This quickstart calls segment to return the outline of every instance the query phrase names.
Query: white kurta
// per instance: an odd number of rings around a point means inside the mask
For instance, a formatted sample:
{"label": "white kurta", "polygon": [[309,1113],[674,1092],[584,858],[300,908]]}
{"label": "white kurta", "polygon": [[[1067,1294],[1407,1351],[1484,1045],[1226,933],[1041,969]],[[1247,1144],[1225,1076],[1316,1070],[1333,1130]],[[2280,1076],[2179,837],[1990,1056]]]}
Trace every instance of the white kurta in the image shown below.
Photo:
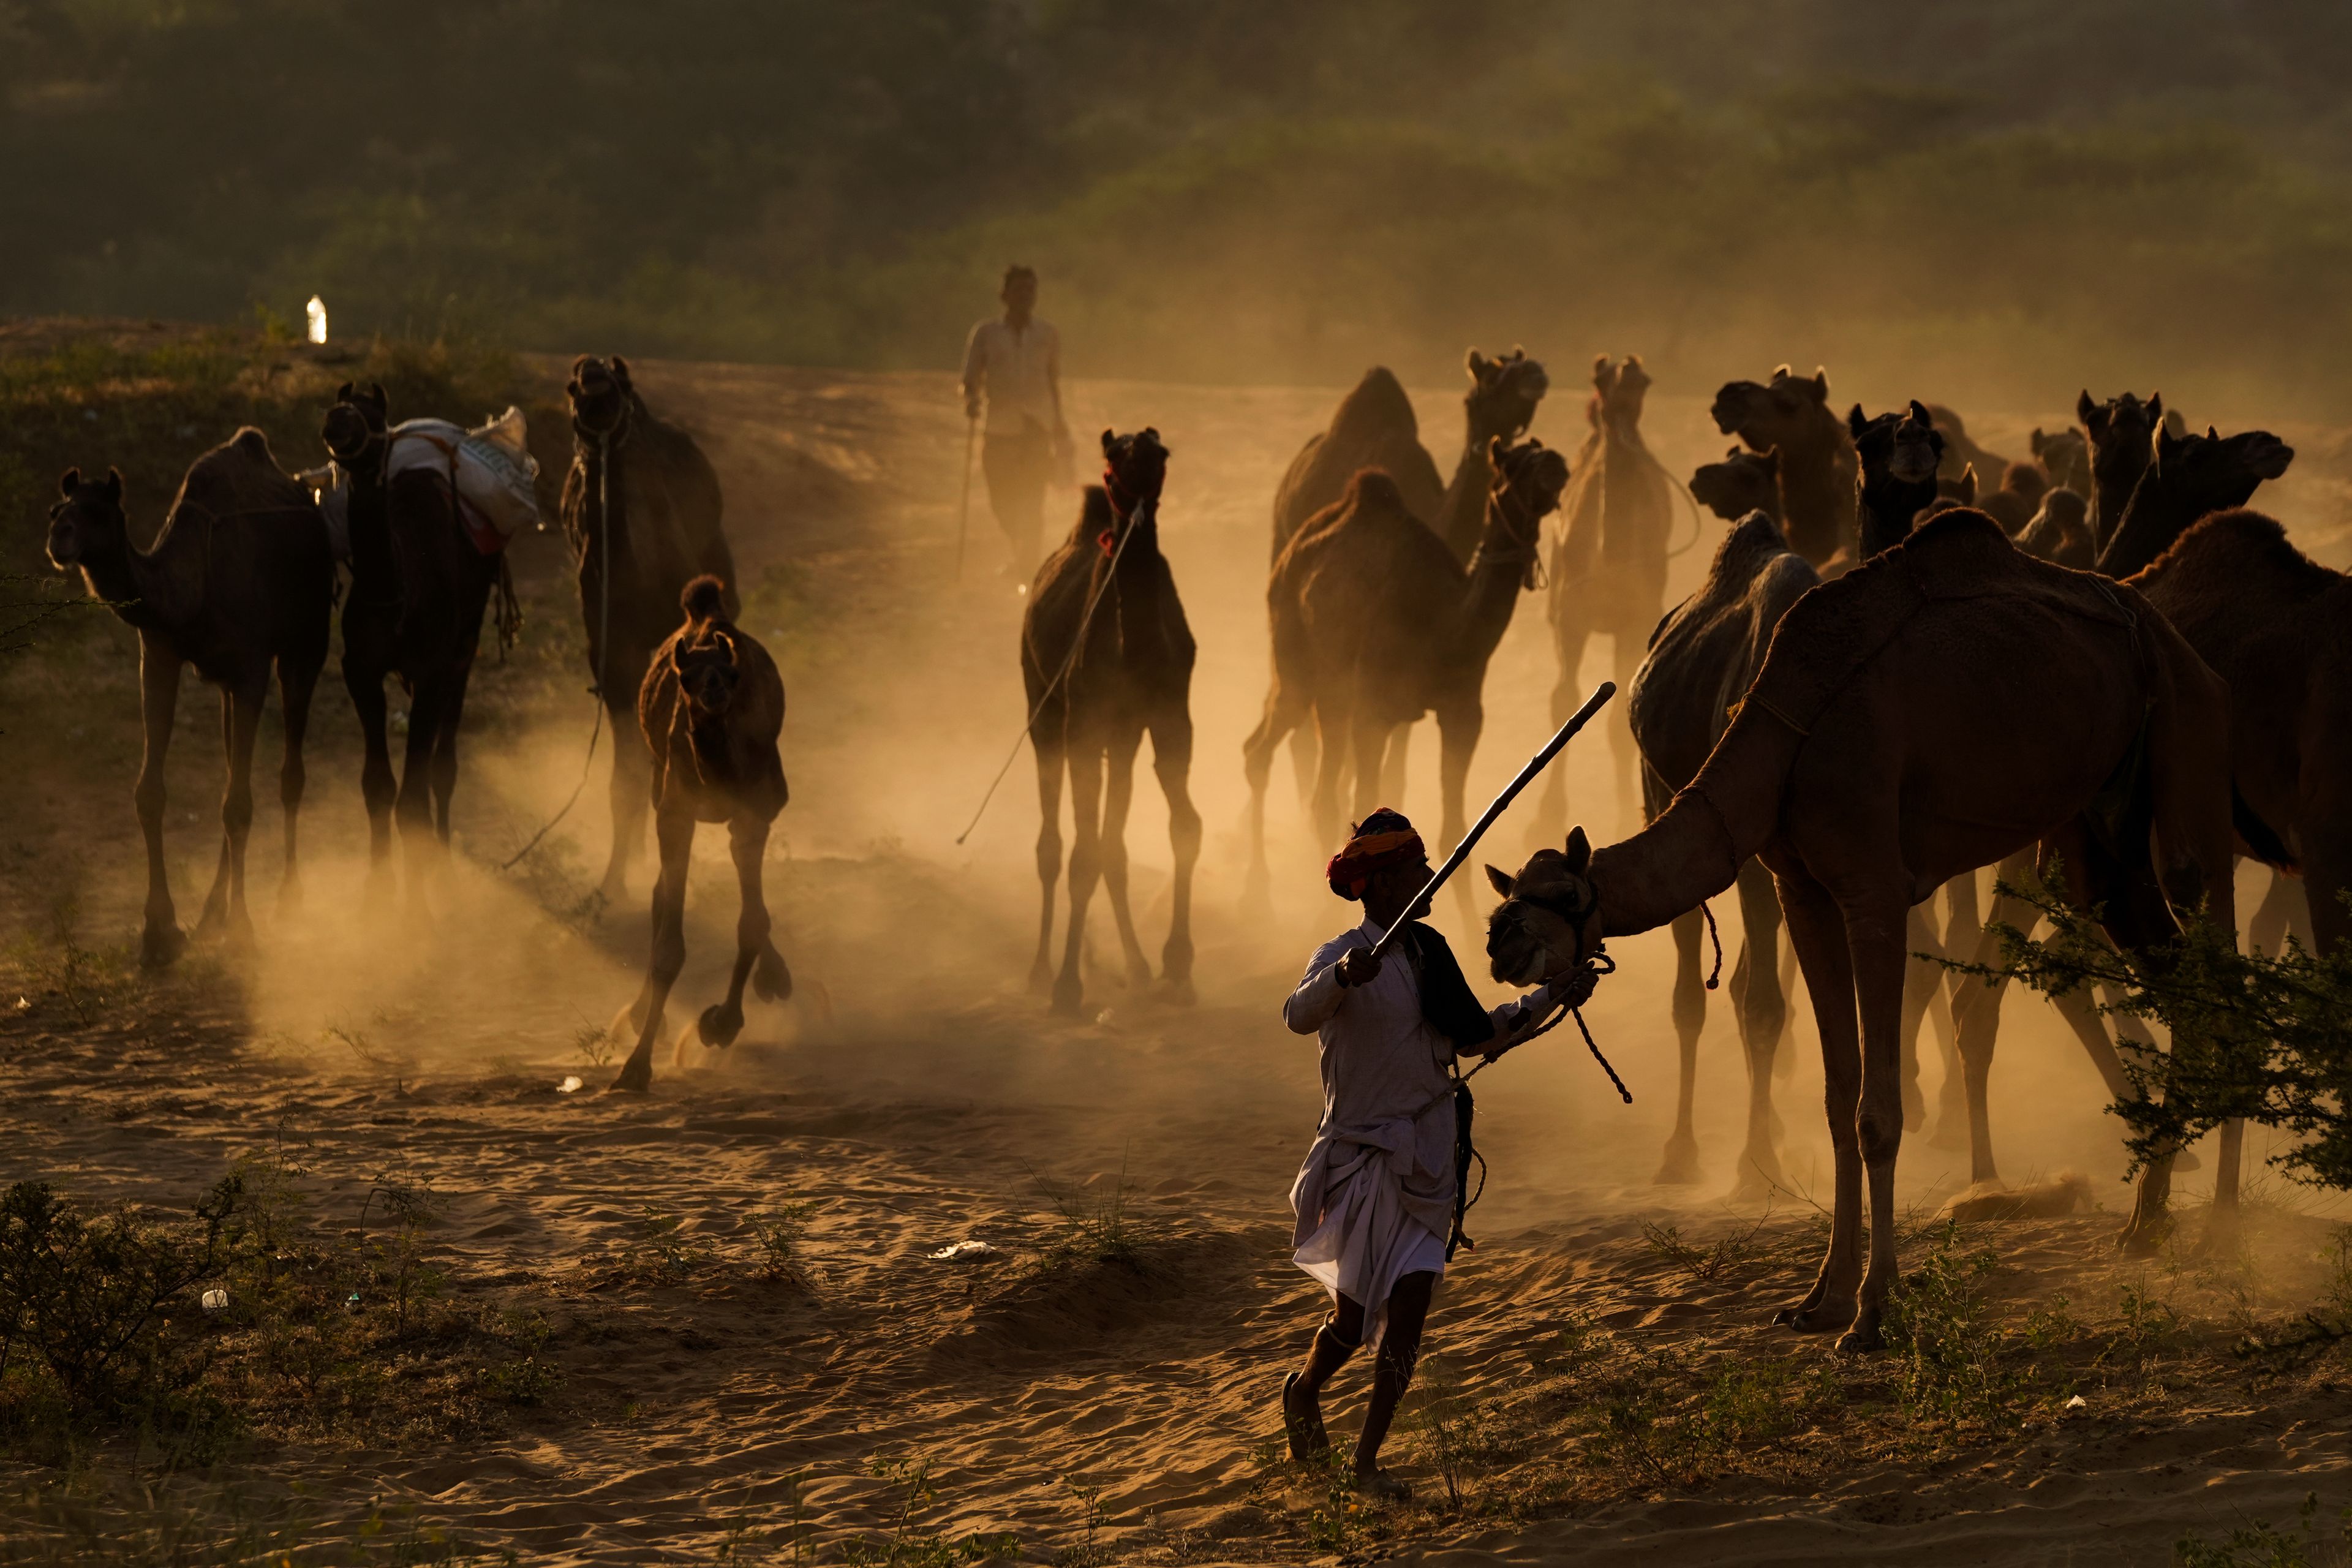
{"label": "white kurta", "polygon": [[985,433],[992,437],[1052,433],[1062,423],[1055,394],[1059,366],[1059,332],[1051,323],[1034,318],[1018,331],[998,317],[977,322],[969,336],[961,382],[967,397],[985,390]]}
{"label": "white kurta", "polygon": [[[1414,967],[1402,949],[1391,951],[1372,982],[1351,989],[1339,986],[1335,970],[1347,951],[1375,945],[1384,930],[1370,919],[1319,947],[1284,1007],[1285,1023],[1297,1034],[1317,1033],[1325,1103],[1322,1121],[1293,1187],[1295,1262],[1336,1297],[1344,1295],[1367,1308],[1366,1342],[1376,1347],[1385,1325],[1388,1297],[1398,1280],[1413,1272],[1442,1273],[1454,1194],[1454,1123],[1451,1095],[1454,1046],[1423,1017]],[[1499,1043],[1510,1044],[1538,1027],[1552,1005],[1548,987],[1490,1012]]]}

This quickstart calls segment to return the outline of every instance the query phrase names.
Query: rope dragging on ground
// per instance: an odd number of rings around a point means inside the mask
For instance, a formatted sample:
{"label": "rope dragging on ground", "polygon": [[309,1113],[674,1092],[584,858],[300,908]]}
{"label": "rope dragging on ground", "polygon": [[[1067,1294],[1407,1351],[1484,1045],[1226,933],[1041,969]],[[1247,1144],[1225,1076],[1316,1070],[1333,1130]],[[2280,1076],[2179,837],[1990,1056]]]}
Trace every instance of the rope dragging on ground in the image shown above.
{"label": "rope dragging on ground", "polygon": [[608,472],[609,468],[609,438],[604,433],[596,437],[598,465],[597,505],[599,517],[598,542],[600,559],[600,627],[595,686],[592,689],[596,706],[581,778],[563,805],[499,870],[510,870],[535,849],[547,834],[562,821],[584,791],[597,747],[605,710],[604,692],[610,653],[611,577]]}

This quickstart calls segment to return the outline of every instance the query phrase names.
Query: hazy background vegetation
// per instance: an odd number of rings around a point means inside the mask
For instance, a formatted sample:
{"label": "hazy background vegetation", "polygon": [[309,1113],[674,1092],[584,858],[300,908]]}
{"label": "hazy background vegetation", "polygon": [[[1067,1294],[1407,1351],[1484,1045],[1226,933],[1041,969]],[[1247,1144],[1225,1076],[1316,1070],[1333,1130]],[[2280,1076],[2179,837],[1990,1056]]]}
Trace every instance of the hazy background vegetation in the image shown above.
{"label": "hazy background vegetation", "polygon": [[2084,383],[2193,391],[2193,402],[2343,414],[2352,399],[2341,348],[2352,321],[2352,9],[2328,0],[1949,0],[1891,8],[1864,0],[417,0],[400,7],[304,0],[0,0],[0,312],[294,317],[315,289],[344,331],[462,329],[516,345],[865,366],[949,365],[1007,258],[1040,266],[1076,374],[1297,381],[1349,379],[1374,358],[1433,380],[1473,341],[1575,357],[1601,347],[1645,351],[1664,377],[1707,383],[1788,358],[1828,363],[1856,392],[1900,372],[1948,397],[2054,408]]}

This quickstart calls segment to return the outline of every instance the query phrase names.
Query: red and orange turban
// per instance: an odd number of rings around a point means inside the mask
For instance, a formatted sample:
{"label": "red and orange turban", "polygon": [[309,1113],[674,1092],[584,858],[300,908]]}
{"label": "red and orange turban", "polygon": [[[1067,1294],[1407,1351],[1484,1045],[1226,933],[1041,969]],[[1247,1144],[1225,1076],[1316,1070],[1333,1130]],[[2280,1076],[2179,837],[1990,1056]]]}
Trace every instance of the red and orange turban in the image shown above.
{"label": "red and orange turban", "polygon": [[1350,840],[1327,864],[1327,879],[1334,894],[1351,901],[1360,900],[1370,878],[1381,870],[1426,858],[1423,840],[1403,815],[1388,808],[1378,808],[1352,829]]}

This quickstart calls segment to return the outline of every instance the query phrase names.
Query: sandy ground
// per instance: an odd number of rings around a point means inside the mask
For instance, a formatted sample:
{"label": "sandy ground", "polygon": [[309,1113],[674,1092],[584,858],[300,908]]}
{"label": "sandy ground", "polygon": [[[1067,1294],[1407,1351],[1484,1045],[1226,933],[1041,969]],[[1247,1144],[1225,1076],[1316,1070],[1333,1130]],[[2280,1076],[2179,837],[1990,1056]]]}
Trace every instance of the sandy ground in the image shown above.
{"label": "sandy ground", "polygon": [[[302,910],[274,911],[277,811],[267,789],[252,851],[261,951],[211,986],[160,990],[79,1027],[47,996],[0,1016],[0,1174],[44,1176],[91,1198],[184,1203],[235,1154],[279,1140],[301,1150],[323,1215],[343,1219],[386,1173],[427,1184],[446,1205],[433,1245],[453,1277],[549,1314],[564,1390],[491,1440],[457,1447],[289,1445],[252,1463],[341,1507],[384,1498],[536,1563],[710,1560],[734,1521],[785,1518],[796,1490],[813,1540],[884,1526],[895,1495],[870,1462],[922,1456],[940,1490],[927,1529],[1018,1531],[1032,1557],[1087,1541],[1076,1487],[1099,1488],[1097,1547],[1138,1559],[1290,1561],[1330,1554],[1298,1525],[1312,1500],[1267,1459],[1275,1389],[1318,1315],[1316,1289],[1286,1262],[1285,1194],[1318,1107],[1311,1045],[1283,1031],[1276,1009],[1313,943],[1345,925],[1281,765],[1273,796],[1276,921],[1244,921],[1241,746],[1265,692],[1264,557],[1273,483],[1334,393],[1087,383],[1070,389],[1074,428],[1157,425],[1172,451],[1163,538],[1200,643],[1193,788],[1210,826],[1199,881],[1199,1004],[1180,1009],[1125,991],[1100,900],[1084,1021],[1055,1022],[1024,990],[1035,921],[1034,770],[1024,752],[968,843],[955,842],[1021,727],[1016,597],[981,497],[957,581],[960,424],[948,378],[646,363],[637,376],[650,401],[701,435],[721,474],[755,633],[777,647],[792,691],[784,755],[794,795],[772,845],[770,889],[801,999],[759,1009],[733,1050],[659,1058],[651,1097],[611,1097],[576,1042],[632,994],[646,940],[642,904],[578,916],[605,833],[601,757],[579,806],[520,874],[493,870],[577,781],[591,716],[556,536],[519,541],[516,563],[538,616],[522,656],[478,671],[456,815],[459,855],[421,918],[362,916],[356,724],[331,670],[315,711]],[[2168,1406],[1950,1455],[1806,1464],[1780,1482],[1622,1489],[1612,1500],[1480,1519],[1415,1510],[1366,1552],[1447,1563],[2163,1562],[2183,1531],[2345,1501],[2348,1411],[2217,1384]],[[1561,1323],[1586,1320],[1664,1353],[1827,1354],[1767,1324],[1810,1278],[1802,1195],[1779,1200],[1769,1260],[1706,1285],[1677,1277],[1641,1238],[1645,1218],[1706,1237],[1746,1228],[1727,1205],[1746,1091],[1735,1036],[1718,1003],[1700,1050],[1701,1184],[1651,1184],[1672,1115],[1671,946],[1662,933],[1627,942],[1587,1017],[1636,1096],[1623,1107],[1568,1032],[1483,1079],[1481,1141],[1494,1176],[1434,1317],[1432,1351],[1470,1395],[1525,1382]],[[26,932],[59,889],[78,889],[83,941],[107,951],[133,940],[142,884],[129,793],[138,752],[130,636],[113,627],[88,669],[33,658],[8,679],[0,725],[36,763],[0,771],[0,889]],[[2128,1206],[2118,1140],[2091,1068],[2039,1002],[2012,995],[1993,1097],[2005,1174],[2082,1169],[2108,1210]],[[811,1202],[807,1293],[719,1266],[681,1286],[613,1288],[594,1268],[659,1213],[725,1257],[743,1249],[745,1216]],[[1474,808],[1546,734],[1554,659],[1538,595],[1526,600],[1492,666]],[[1988,1229],[2016,1299],[2054,1288],[2115,1300],[2110,1214]],[[171,852],[184,919],[201,902],[218,774],[207,693],[188,693],[172,764]],[[1057,1190],[1095,1209],[1122,1188],[1152,1267],[1040,1268]],[[703,836],[676,1021],[716,994],[735,907],[721,844]],[[1791,1180],[1826,1194],[1828,1161],[1809,1025],[1800,1023],[1780,1098]],[[1165,935],[1166,816],[1146,773],[1129,835],[1146,949]],[[1697,392],[1660,388],[1646,420],[1652,446],[1679,472],[1722,451]],[[1575,816],[1609,833],[1625,814],[1597,735],[1565,758]],[[1922,1213],[1966,1180],[1966,1159],[1920,1135],[1904,1146],[1902,1198]],[[1436,744],[1417,734],[1404,809],[1434,823]],[[1426,442],[1451,464],[1456,393],[1419,393]],[[2272,500],[2317,539],[2337,521],[2317,485]],[[1565,389],[1547,403],[1536,434],[1572,449],[1582,400]],[[1979,439],[2021,453],[2032,418],[1980,421]],[[926,1255],[966,1239],[1000,1248],[996,1263],[949,1265]],[[2285,1248],[2315,1251],[2326,1215],[2282,1219]],[[1354,1368],[1335,1387],[1336,1426],[1349,1429],[1364,1381]],[[1717,526],[1675,563],[1675,594],[1697,580]],[[1517,817],[1498,827],[1495,859],[1517,861],[1526,835]],[[1409,1435],[1396,1457],[1426,1494],[1431,1472]],[[1457,952],[1476,940],[1448,906]]]}

